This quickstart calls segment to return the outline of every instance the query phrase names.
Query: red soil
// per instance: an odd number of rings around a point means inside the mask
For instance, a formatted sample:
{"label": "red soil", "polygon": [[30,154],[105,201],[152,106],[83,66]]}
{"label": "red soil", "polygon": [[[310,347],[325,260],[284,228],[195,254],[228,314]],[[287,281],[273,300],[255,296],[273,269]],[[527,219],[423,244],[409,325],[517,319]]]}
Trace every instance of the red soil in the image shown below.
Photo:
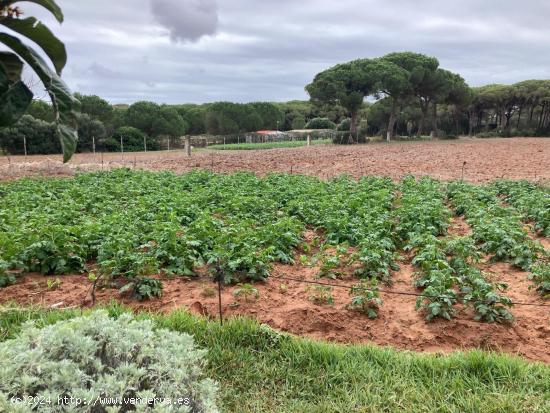
{"label": "red soil", "polygon": [[463,138],[459,140],[381,143],[349,146],[324,145],[298,148],[245,151],[201,151],[188,158],[181,151],[165,152],[130,153],[122,155],[114,153],[102,155],[78,154],[66,165],[61,164],[59,156],[29,156],[26,160],[23,156],[11,157],[11,164],[6,156],[0,160],[0,179],[11,179],[22,176],[33,175],[69,176],[79,170],[86,171],[125,167],[153,170],[168,170],[180,173],[199,168],[212,170],[217,172],[251,171],[262,175],[271,171],[300,173],[328,178],[344,173],[357,177],[364,175],[383,175],[398,179],[407,174],[427,175],[444,180],[453,180],[462,178],[462,168],[465,161],[464,179],[473,182],[485,182],[498,178],[541,180],[550,180],[550,138],[467,139]]}
{"label": "red soil", "polygon": [[[347,308],[350,298],[347,288],[333,288],[334,305],[316,305],[309,298],[314,293],[310,285],[299,282],[281,280],[276,277],[285,277],[347,285],[355,283],[352,266],[342,267],[343,276],[340,280],[316,279],[319,266],[302,266],[298,259],[295,265],[275,264],[270,278],[264,283],[257,283],[253,286],[259,291],[259,299],[248,302],[233,295],[236,286],[224,286],[222,297],[224,318],[242,315],[250,316],[277,329],[314,338],[345,343],[373,343],[416,351],[439,352],[476,348],[495,350],[520,355],[530,360],[550,363],[550,311],[546,307],[516,306],[511,309],[516,319],[512,325],[490,324],[473,321],[472,311],[461,307],[456,317],[450,321],[443,320],[425,321],[422,314],[415,310],[416,297],[412,296],[381,293],[383,302],[377,319],[372,320],[356,311]],[[98,305],[115,299],[135,309],[166,312],[182,307],[188,308],[195,313],[214,318],[218,316],[216,285],[206,275],[196,279],[175,278],[171,279],[163,278],[164,291],[161,299],[139,302],[120,296],[117,289],[101,289],[96,292]],[[61,286],[56,290],[48,290],[45,285],[47,278],[36,274],[29,274],[21,277],[15,285],[0,290],[0,303],[16,302],[20,304],[59,308],[91,306],[90,285],[86,275],[60,276]],[[517,302],[545,303],[530,286],[526,273],[518,271],[505,263],[485,263],[480,266],[495,279],[509,284],[507,295]],[[395,292],[420,293],[413,286],[413,269],[408,258],[403,258],[400,270],[393,274],[393,286],[381,288]],[[453,227],[463,227],[463,222],[457,222]]]}

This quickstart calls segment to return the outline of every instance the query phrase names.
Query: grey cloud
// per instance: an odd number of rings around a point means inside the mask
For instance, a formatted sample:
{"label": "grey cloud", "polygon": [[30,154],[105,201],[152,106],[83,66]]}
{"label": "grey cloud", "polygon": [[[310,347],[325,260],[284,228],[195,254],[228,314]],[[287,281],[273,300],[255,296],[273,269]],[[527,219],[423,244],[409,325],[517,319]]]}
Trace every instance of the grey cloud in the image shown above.
{"label": "grey cloud", "polygon": [[[490,83],[511,83],[528,78],[550,78],[550,55],[547,50],[550,43],[550,1],[543,0],[473,0],[451,1],[430,0],[230,0],[181,0],[59,0],[67,18],[61,27],[45,13],[40,14],[67,45],[70,61],[63,75],[72,88],[81,92],[98,94],[115,103],[128,103],[146,98],[160,103],[203,102],[222,100],[241,101],[307,99],[304,87],[317,72],[337,63],[363,57],[376,57],[392,51],[411,50],[438,57],[443,67],[459,73],[473,86]],[[24,3],[27,14],[34,14],[31,3]],[[161,7],[151,8],[153,2]]]}
{"label": "grey cloud", "polygon": [[211,35],[216,32],[218,25],[218,9],[217,0],[151,0],[151,10],[157,22],[169,30],[172,41],[195,41],[206,35]]}

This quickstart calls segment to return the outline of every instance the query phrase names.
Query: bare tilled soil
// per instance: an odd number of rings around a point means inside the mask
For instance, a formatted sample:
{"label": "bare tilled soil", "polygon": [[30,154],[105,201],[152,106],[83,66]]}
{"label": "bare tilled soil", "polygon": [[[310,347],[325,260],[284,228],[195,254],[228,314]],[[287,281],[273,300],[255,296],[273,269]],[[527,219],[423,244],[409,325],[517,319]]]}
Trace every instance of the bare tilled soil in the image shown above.
{"label": "bare tilled soil", "polygon": [[[459,307],[456,317],[449,321],[439,319],[431,322],[425,321],[424,314],[415,310],[416,297],[394,293],[421,293],[413,286],[414,268],[410,263],[410,257],[404,257],[400,264],[400,270],[392,274],[393,285],[389,287],[381,285],[383,302],[377,319],[372,319],[348,307],[350,299],[348,286],[358,282],[353,275],[353,266],[342,266],[342,277],[337,280],[318,278],[319,265],[299,265],[299,255],[303,251],[297,251],[295,265],[275,264],[268,281],[253,284],[260,296],[247,300],[233,296],[236,286],[224,286],[222,293],[222,305],[224,317],[249,316],[280,330],[313,338],[344,343],[372,343],[410,350],[432,352],[445,352],[476,348],[499,351],[522,356],[530,360],[550,363],[550,307],[515,306],[511,309],[516,321],[509,325],[476,322],[470,309]],[[115,299],[135,309],[166,312],[184,307],[195,313],[215,319],[219,316],[217,286],[207,275],[196,278],[162,278],[164,291],[161,299],[139,302],[120,295],[117,289],[99,289],[96,293],[96,304],[105,304]],[[17,303],[24,305],[36,305],[48,308],[75,308],[92,306],[91,283],[86,275],[59,276],[61,283],[58,289],[49,290],[46,285],[47,277],[36,274],[29,274],[21,277],[16,284],[0,290],[0,304]],[[532,290],[526,274],[505,263],[491,263],[487,261],[479,265],[492,280],[506,282],[510,288],[504,293],[516,302],[547,303]],[[316,294],[313,285],[301,281],[312,281],[340,285],[332,288],[333,304],[315,304],[311,298]],[[457,235],[468,233],[468,228],[462,220],[455,220],[450,232]],[[292,282],[287,278],[302,280]]]}
{"label": "bare tilled soil", "polygon": [[550,180],[550,138],[525,138],[473,139],[463,138],[459,140],[381,143],[347,146],[324,145],[298,148],[245,151],[202,151],[194,153],[190,159],[182,151],[115,154],[77,154],[69,164],[63,165],[60,161],[60,156],[30,156],[26,158],[20,156],[0,159],[0,179],[11,179],[23,176],[38,175],[68,176],[78,171],[90,171],[123,167],[152,170],[167,170],[180,173],[199,168],[211,170],[216,172],[251,171],[262,175],[271,171],[300,173],[328,178],[344,173],[357,177],[364,175],[383,175],[398,179],[407,174],[428,175],[444,180],[460,179],[464,168],[464,179],[473,182],[484,182],[499,178],[539,180]]}

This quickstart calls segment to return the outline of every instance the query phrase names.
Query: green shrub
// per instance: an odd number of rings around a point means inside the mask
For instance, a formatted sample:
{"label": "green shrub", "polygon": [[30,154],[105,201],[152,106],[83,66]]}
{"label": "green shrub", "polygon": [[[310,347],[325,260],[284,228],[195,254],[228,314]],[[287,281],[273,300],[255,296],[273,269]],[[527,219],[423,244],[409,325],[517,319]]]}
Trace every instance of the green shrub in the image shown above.
{"label": "green shrub", "polygon": [[127,292],[131,292],[132,297],[140,301],[146,300],[154,298],[160,298],[162,295],[163,285],[161,280],[155,279],[148,277],[137,277],[120,289],[121,293]]}
{"label": "green shrub", "polygon": [[160,143],[155,139],[148,137],[141,131],[133,127],[124,126],[117,129],[111,138],[106,139],[104,142],[105,151],[113,151],[117,152],[121,150],[120,143],[122,137],[124,152],[136,152],[144,150],[144,140],[146,137],[147,143],[147,150],[160,150]]}
{"label": "green shrub", "polygon": [[476,137],[479,138],[495,138],[503,136],[501,135],[503,134],[497,131],[491,131],[489,132],[481,132],[476,134]]}
{"label": "green shrub", "polygon": [[[101,412],[130,411],[217,412],[215,401],[217,390],[216,383],[203,377],[203,359],[205,352],[197,349],[191,336],[162,329],[154,330],[152,320],[135,320],[131,314],[124,314],[117,319],[109,318],[105,311],[96,311],[89,316],[76,318],[39,329],[31,323],[26,324],[17,338],[0,343],[0,411],[13,412],[44,411]],[[123,404],[117,406],[110,406],[115,399]],[[29,399],[43,404],[26,404]],[[165,402],[171,400],[171,405],[163,404],[160,398]],[[149,406],[140,403],[150,399]],[[155,405],[151,398],[158,398]]]}
{"label": "green shrub", "polygon": [[351,127],[351,119],[349,118],[344,118],[337,127],[337,131],[350,131]]}
{"label": "green shrub", "polygon": [[17,281],[14,275],[6,272],[6,271],[9,267],[7,262],[1,259],[0,260],[0,288],[3,288],[13,284]]}
{"label": "green shrub", "polygon": [[313,118],[306,124],[305,128],[308,129],[334,129],[336,128],[336,124],[328,119],[329,118]]}

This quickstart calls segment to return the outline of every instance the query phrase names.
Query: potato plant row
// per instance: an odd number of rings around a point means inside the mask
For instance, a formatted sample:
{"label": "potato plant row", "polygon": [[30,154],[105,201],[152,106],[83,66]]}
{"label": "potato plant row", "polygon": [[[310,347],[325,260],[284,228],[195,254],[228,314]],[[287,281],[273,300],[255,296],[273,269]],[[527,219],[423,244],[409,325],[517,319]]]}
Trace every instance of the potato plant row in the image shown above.
{"label": "potato plant row", "polygon": [[499,294],[500,285],[489,283],[482,272],[475,267],[480,256],[471,237],[446,237],[451,215],[450,211],[445,204],[445,195],[443,186],[433,179],[425,178],[417,181],[412,178],[405,178],[400,186],[401,198],[395,213],[398,224],[396,230],[404,249],[413,253],[412,264],[418,268],[415,285],[423,290],[423,296],[417,299],[417,309],[424,311],[428,320],[438,317],[450,320],[456,312],[456,305],[460,303],[473,307],[476,319],[489,322],[502,322],[511,320],[512,316],[506,308],[511,306],[511,300]]}
{"label": "potato plant row", "polygon": [[550,191],[528,181],[496,181],[493,185],[499,196],[503,196],[505,201],[517,209],[522,215],[524,221],[533,224],[534,231],[544,237],[550,237]]}
{"label": "potato plant row", "polygon": [[[93,272],[107,279],[132,279],[137,289],[153,290],[157,287],[144,277],[160,273],[176,276],[193,276],[206,271],[225,274],[227,283],[266,279],[274,262],[293,263],[296,249],[302,242],[305,229],[313,229],[322,239],[323,247],[336,247],[336,251],[347,251],[342,245],[354,247],[347,263],[359,263],[355,274],[372,286],[378,281],[390,284],[392,271],[397,269],[398,251],[404,248],[414,251],[414,264],[421,270],[416,285],[435,297],[419,301],[419,307],[433,316],[450,318],[458,301],[487,304],[489,295],[495,293],[497,286],[484,282],[484,277],[475,267],[475,251],[491,252],[479,234],[485,233],[473,221],[474,239],[444,239],[451,214],[445,203],[445,187],[434,179],[406,177],[399,184],[382,177],[364,177],[357,181],[345,176],[326,181],[301,175],[273,174],[260,178],[248,173],[225,175],[201,171],[180,175],[169,173],[138,172],[121,169],[117,171],[81,174],[72,179],[27,179],[0,184],[0,287],[13,282],[12,269],[49,274]],[[498,201],[495,190],[451,183],[446,191],[452,202],[463,202],[470,208],[471,191],[489,191],[487,202],[476,206],[489,213]],[[528,253],[517,252],[535,273],[536,252],[530,243]],[[497,306],[506,304],[499,294],[489,299],[489,314]],[[499,321],[499,315],[486,317],[479,306],[478,316],[488,321]],[[548,268],[544,265],[540,271],[542,281]],[[516,210],[506,207],[503,216]],[[511,232],[506,225],[503,232]]]}
{"label": "potato plant row", "polygon": [[544,250],[540,243],[530,237],[522,222],[523,215],[514,208],[503,204],[499,196],[499,187],[504,188],[506,184],[501,185],[497,183],[491,186],[482,187],[464,183],[450,183],[447,188],[448,197],[457,215],[464,215],[473,230],[473,237],[479,249],[486,254],[491,254],[493,260],[508,262],[520,269],[531,272],[530,278],[534,281],[534,287],[544,296],[550,294],[550,265],[548,261],[549,252]]}

